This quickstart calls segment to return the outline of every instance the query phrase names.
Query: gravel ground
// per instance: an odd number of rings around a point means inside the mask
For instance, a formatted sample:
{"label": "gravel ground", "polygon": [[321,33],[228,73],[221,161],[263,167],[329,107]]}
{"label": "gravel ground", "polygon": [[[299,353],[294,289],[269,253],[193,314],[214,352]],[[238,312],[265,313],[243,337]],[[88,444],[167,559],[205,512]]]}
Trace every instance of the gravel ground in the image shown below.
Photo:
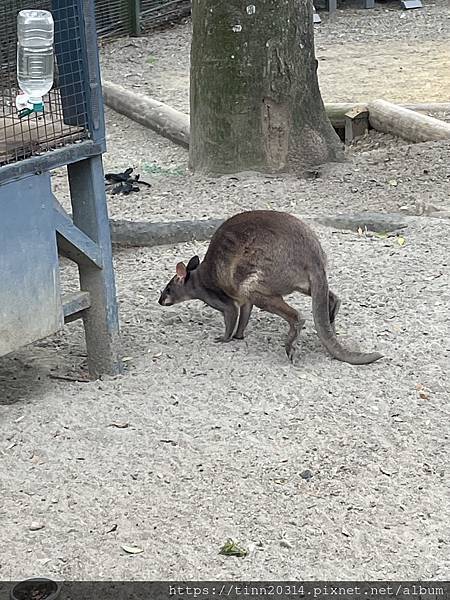
{"label": "gravel ground", "polygon": [[[15,578],[38,574],[63,578],[160,579],[172,578],[353,579],[444,579],[449,575],[450,512],[448,490],[450,391],[448,372],[450,353],[448,230],[447,222],[423,219],[405,232],[406,244],[316,227],[330,258],[330,282],[344,300],[337,331],[347,347],[382,351],[387,358],[371,366],[358,368],[332,360],[323,350],[313,329],[308,301],[293,296],[292,302],[303,309],[307,318],[298,365],[292,366],[285,360],[283,345],[286,328],[280,319],[255,311],[245,341],[217,347],[213,340],[222,327],[219,315],[197,303],[164,310],[156,304],[158,288],[171,276],[176,261],[205,251],[205,244],[192,244],[119,253],[116,258],[124,351],[129,369],[125,376],[93,383],[73,383],[51,379],[49,375],[78,375],[84,350],[79,325],[75,324],[59,335],[0,362],[3,396],[1,413],[3,482],[0,535],[7,548],[0,561],[2,578]],[[217,552],[229,536],[254,550],[246,559],[221,557]],[[120,547],[125,544],[142,548],[144,553],[128,557]],[[314,475],[309,482],[301,477],[306,469]]]}
{"label": "gravel ground", "polygon": [[[222,327],[220,316],[197,302],[164,310],[157,303],[158,291],[172,274],[177,261],[205,251],[207,244],[201,243],[118,252],[115,258],[126,372],[124,376],[85,383],[62,380],[57,377],[82,378],[86,368],[81,324],[73,323],[60,334],[0,360],[0,399],[1,539],[7,549],[0,558],[0,579],[13,579],[36,575],[70,579],[449,579],[450,509],[448,498],[450,387],[448,368],[450,349],[448,220],[415,218],[403,233],[406,243],[315,226],[329,256],[331,285],[344,300],[336,327],[343,344],[350,348],[381,351],[387,357],[368,367],[354,367],[331,359],[321,347],[312,324],[309,301],[295,295],[290,299],[308,318],[297,365],[287,363],[283,348],[286,326],[277,318],[255,310],[245,341],[219,346],[212,341]],[[224,217],[244,208],[271,207],[309,216],[364,211],[420,213],[425,203],[448,209],[450,143],[410,145],[376,133],[347,150],[348,162],[324,169],[316,180],[246,176],[203,179],[186,174],[186,151],[107,110],[108,144],[105,167],[116,172],[130,165],[153,184],[150,192],[110,198],[110,214],[117,218],[168,220],[181,218]],[[420,12],[344,11],[318,29],[318,42],[329,49],[337,40],[393,42],[417,38],[419,53],[427,43],[443,41],[449,8],[437,1]],[[142,74],[149,64],[136,48],[147,43],[158,58],[148,72],[187,70],[188,24],[141,40],[113,42],[124,46],[116,57],[103,55],[104,76],[119,80],[127,52],[136,54],[135,69]],[[155,74],[149,93],[183,110],[187,80],[166,78],[167,89]],[[251,550],[248,558],[221,557],[217,552],[229,536]],[[58,197],[67,201],[66,180],[60,171],[53,178]],[[74,286],[74,269],[65,263],[61,273],[66,290]],[[127,555],[121,546],[140,546],[141,554]],[[385,25],[390,18],[403,24],[397,31]]]}

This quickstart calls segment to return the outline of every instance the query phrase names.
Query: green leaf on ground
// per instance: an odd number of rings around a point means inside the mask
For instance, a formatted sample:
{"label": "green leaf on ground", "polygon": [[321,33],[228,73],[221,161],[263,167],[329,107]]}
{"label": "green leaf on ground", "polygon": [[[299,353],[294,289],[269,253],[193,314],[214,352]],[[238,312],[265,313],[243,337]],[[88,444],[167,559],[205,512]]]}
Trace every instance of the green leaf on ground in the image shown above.
{"label": "green leaf on ground", "polygon": [[231,539],[228,539],[226,543],[221,547],[219,554],[227,556],[244,557],[248,555],[248,550],[240,546],[235,542]]}

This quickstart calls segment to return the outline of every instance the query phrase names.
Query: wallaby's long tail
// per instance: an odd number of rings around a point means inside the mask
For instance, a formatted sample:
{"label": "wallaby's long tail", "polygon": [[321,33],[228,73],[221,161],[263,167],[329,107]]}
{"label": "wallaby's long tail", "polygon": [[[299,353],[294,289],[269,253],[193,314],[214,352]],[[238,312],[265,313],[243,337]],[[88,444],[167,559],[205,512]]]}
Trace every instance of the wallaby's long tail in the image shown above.
{"label": "wallaby's long tail", "polygon": [[310,279],[313,317],[316,329],[320,339],[325,347],[333,357],[341,361],[356,365],[369,364],[383,357],[381,353],[362,353],[349,351],[342,347],[337,338],[330,324],[329,309],[329,293],[327,280],[325,272],[318,272],[311,275]]}

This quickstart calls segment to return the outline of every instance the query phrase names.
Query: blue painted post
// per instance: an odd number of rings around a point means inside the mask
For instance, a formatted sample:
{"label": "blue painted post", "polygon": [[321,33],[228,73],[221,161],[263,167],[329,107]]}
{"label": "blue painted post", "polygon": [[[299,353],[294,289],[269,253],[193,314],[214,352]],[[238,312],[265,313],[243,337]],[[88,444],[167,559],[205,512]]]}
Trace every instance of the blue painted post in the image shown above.
{"label": "blue painted post", "polygon": [[[101,154],[67,165],[71,195],[73,223],[98,244],[102,262],[102,270],[91,264],[79,264],[81,290],[89,292],[91,305],[85,312],[84,319],[89,369],[91,374],[96,377],[104,373],[115,374],[122,372],[122,365],[119,354],[119,327],[110,233],[102,158]],[[105,136],[103,101],[101,89],[94,6],[93,0],[75,0],[84,25],[80,30],[86,95],[91,139],[104,148]]]}
{"label": "blue painted post", "polygon": [[97,377],[105,373],[114,375],[123,371],[119,353],[119,328],[109,223],[106,200],[103,169],[101,156],[96,156],[68,165],[68,170],[73,219],[74,224],[99,245],[102,262],[102,270],[92,264],[79,264],[81,290],[90,293],[91,307],[85,312],[84,321],[90,374]]}

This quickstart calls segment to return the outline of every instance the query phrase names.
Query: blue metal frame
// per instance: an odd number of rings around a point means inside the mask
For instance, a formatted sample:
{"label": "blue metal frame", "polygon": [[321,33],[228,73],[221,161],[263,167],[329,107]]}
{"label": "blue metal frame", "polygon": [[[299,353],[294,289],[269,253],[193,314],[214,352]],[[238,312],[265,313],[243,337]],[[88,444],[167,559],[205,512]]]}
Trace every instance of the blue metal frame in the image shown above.
{"label": "blue metal frame", "polygon": [[[71,196],[72,218],[65,212],[49,188],[48,193],[39,195],[39,201],[45,209],[46,222],[41,221],[41,226],[47,234],[48,251],[41,244],[34,260],[41,265],[43,273],[52,267],[55,251],[78,264],[81,289],[47,308],[49,321],[38,330],[45,336],[58,330],[64,323],[82,317],[84,322],[90,372],[94,377],[105,373],[116,374],[121,372],[122,366],[119,354],[119,327],[109,223],[101,154],[106,150],[103,101],[101,87],[94,7],[94,0],[51,0],[55,11],[62,9],[71,23],[59,23],[55,32],[55,48],[58,62],[58,53],[69,54],[79,67],[82,84],[71,86],[69,73],[60,68],[61,92],[73,95],[70,103],[62,96],[64,120],[66,124],[87,127],[89,134],[89,140],[0,167],[0,240],[8,234],[2,230],[2,210],[15,211],[14,204],[6,204],[5,198],[12,185],[20,197],[30,196],[29,181],[40,174],[50,182],[49,170],[67,165]],[[13,279],[16,259],[10,252],[1,263]],[[19,279],[21,284],[15,291],[25,297],[29,297],[29,279]],[[79,25],[79,39],[71,40],[67,33],[76,21]],[[22,338],[27,343],[42,336],[30,326],[28,335]],[[83,121],[70,107],[85,106]],[[0,335],[2,331],[2,319],[8,307],[2,306],[0,295]],[[17,204],[17,211],[23,210],[24,205],[30,206],[31,215],[35,197],[27,203]],[[14,233],[20,245],[20,232],[17,228]],[[32,248],[24,244],[27,251],[32,253]],[[10,345],[8,351],[14,350],[14,344]],[[52,296],[47,285],[47,296]],[[72,98],[78,95],[75,103]]]}
{"label": "blue metal frame", "polygon": [[63,325],[63,319],[59,283],[58,252],[52,223],[51,190],[50,175],[46,173],[41,175],[31,175],[19,181],[12,182],[0,187],[0,355],[6,354],[24,345],[60,330]]}

